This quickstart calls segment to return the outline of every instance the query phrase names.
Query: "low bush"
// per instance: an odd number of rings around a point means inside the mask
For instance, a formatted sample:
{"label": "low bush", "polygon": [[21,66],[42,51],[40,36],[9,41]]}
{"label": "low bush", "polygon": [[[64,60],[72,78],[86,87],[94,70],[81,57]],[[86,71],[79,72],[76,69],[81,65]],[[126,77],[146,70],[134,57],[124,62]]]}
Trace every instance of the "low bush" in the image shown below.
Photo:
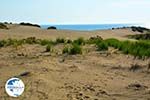
{"label": "low bush", "polygon": [[90,38],[90,39],[86,41],[86,43],[91,44],[97,44],[103,41],[102,38],[98,38],[100,37],[96,38],[98,37],[94,37]]}
{"label": "low bush", "polygon": [[108,46],[107,43],[103,42],[98,43],[96,44],[97,46],[97,50],[99,51],[103,51],[108,50]]}
{"label": "low bush", "polygon": [[1,23],[0,24],[0,29],[8,29],[8,28],[5,24]]}
{"label": "low bush", "polygon": [[77,39],[72,42],[76,44],[79,45],[84,45],[85,44],[85,40],[81,37]]}
{"label": "low bush", "polygon": [[5,46],[7,42],[4,40],[0,40],[0,48]]}
{"label": "low bush", "polygon": [[63,54],[66,53],[71,55],[82,54],[82,47],[81,49],[80,45],[76,44],[71,44],[73,45],[69,47],[69,46],[64,47],[63,52]]}
{"label": "low bush", "polygon": [[37,39],[34,37],[29,37],[26,39],[24,39],[26,43],[30,44],[34,44],[37,43]]}
{"label": "low bush", "polygon": [[51,26],[47,28],[48,30],[51,29],[55,30],[58,29],[54,26]]}
{"label": "low bush", "polygon": [[45,40],[40,40],[40,45],[44,45],[43,46],[50,44],[54,44],[54,42],[53,41],[44,39]]}
{"label": "low bush", "polygon": [[57,38],[56,40],[56,44],[62,43],[66,43],[66,40],[63,38]]}
{"label": "low bush", "polygon": [[70,50],[69,46],[65,46],[63,50],[63,54],[71,52],[70,51]]}
{"label": "low bush", "polygon": [[46,47],[46,52],[51,52],[52,50],[52,45],[50,44],[49,43]]}
{"label": "low bush", "polygon": [[73,55],[78,54],[82,54],[82,48],[77,44],[73,44],[71,48],[70,49],[69,54]]}
{"label": "low bush", "polygon": [[27,26],[31,26],[40,28],[41,26],[36,24],[26,23],[22,22],[21,24],[20,22],[20,25]]}
{"label": "low bush", "polygon": [[68,43],[72,43],[72,40],[68,39],[67,42]]}

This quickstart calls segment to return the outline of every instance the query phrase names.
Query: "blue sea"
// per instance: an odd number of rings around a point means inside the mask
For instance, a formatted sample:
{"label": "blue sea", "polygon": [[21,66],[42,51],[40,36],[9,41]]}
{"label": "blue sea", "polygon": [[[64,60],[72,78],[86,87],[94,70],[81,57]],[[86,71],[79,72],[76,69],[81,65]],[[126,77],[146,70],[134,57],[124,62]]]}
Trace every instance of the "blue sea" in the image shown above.
{"label": "blue sea", "polygon": [[132,26],[135,24],[88,24],[90,25],[87,24],[85,25],[42,25],[40,26],[44,29],[46,29],[51,26],[55,26],[58,30],[71,30],[86,31],[101,30],[103,30],[115,28],[126,27]]}

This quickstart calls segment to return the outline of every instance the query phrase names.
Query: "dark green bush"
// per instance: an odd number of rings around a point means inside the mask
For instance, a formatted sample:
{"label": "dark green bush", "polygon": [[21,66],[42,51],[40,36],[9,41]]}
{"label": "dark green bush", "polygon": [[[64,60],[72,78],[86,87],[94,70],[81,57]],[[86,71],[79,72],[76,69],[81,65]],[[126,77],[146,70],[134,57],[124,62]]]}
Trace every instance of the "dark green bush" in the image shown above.
{"label": "dark green bush", "polygon": [[37,43],[37,39],[34,37],[30,37],[26,39],[25,38],[25,42],[29,44],[33,44]]}
{"label": "dark green bush", "polygon": [[120,47],[122,44],[119,40],[111,38],[112,39],[107,39],[103,42],[105,42],[109,45],[107,46],[111,46],[115,48],[120,48]]}
{"label": "dark green bush", "polygon": [[101,38],[90,38],[90,39],[86,41],[86,43],[91,44],[97,44],[103,41]]}
{"label": "dark green bush", "polygon": [[5,24],[1,23],[0,24],[0,29],[8,29],[8,28]]}
{"label": "dark green bush", "polygon": [[50,44],[49,43],[46,47],[46,52],[51,52],[52,50],[52,45]]}
{"label": "dark green bush", "polygon": [[76,44],[71,44],[73,45],[69,47],[69,46],[64,47],[63,52],[63,54],[66,53],[71,55],[82,54],[82,47],[81,49],[80,45]]}
{"label": "dark green bush", "polygon": [[108,46],[107,43],[103,42],[98,43],[96,44],[97,46],[97,50],[99,51],[103,51],[108,50]]}
{"label": "dark green bush", "polygon": [[67,42],[68,43],[72,43],[72,40],[68,39]]}
{"label": "dark green bush", "polygon": [[43,46],[50,44],[55,44],[53,41],[44,39],[45,40],[40,40],[40,45],[44,45]]}
{"label": "dark green bush", "polygon": [[70,48],[67,46],[65,46],[63,50],[63,54],[68,53],[70,52]]}
{"label": "dark green bush", "polygon": [[128,41],[120,41],[116,39],[108,39],[104,41],[109,45],[107,46],[109,46],[113,47],[121,51],[126,54],[130,54],[135,56],[138,57],[142,58],[146,56],[146,57],[150,57],[150,42],[148,41],[140,41],[136,42]]}
{"label": "dark green bush", "polygon": [[79,45],[84,45],[85,44],[85,40],[81,37],[77,39],[72,42],[76,44]]}
{"label": "dark green bush", "polygon": [[57,38],[56,40],[56,44],[62,43],[66,43],[66,40],[63,38]]}
{"label": "dark green bush", "polygon": [[79,46],[81,45],[75,44],[74,43],[70,49],[69,54],[73,55],[78,54],[82,54],[82,48]]}
{"label": "dark green bush", "polygon": [[0,43],[0,47],[4,47],[5,46],[7,42],[5,40],[1,40]]}

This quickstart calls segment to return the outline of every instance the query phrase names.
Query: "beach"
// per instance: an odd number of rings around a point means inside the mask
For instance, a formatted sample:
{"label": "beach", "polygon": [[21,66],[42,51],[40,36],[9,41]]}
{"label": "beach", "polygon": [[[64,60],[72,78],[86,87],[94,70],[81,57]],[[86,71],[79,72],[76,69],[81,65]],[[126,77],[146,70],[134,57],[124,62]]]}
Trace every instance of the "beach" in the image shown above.
{"label": "beach", "polygon": [[[144,59],[138,59],[132,55],[128,55],[124,54],[120,51],[110,46],[106,52],[101,52],[97,51],[95,45],[84,44],[82,47],[83,49],[83,53],[74,55],[62,54],[62,51],[65,45],[61,43],[53,46],[52,52],[45,52],[46,46],[42,46],[38,44],[24,44],[20,46],[16,47],[12,46],[8,46],[0,48],[0,100],[150,100],[150,79],[149,81],[150,73],[149,67],[150,62],[150,58]],[[43,39],[55,41],[58,38],[63,38],[73,40],[80,38],[89,39],[92,37],[100,37],[103,39],[107,39],[114,38],[123,41],[127,40],[132,41],[138,41],[134,39],[130,39],[126,36],[131,35],[142,34],[139,32],[134,32],[129,28],[113,29],[106,30],[84,31],[58,30],[50,29],[50,30],[38,28],[39,27],[26,26],[11,24],[13,25],[8,25],[8,29],[0,29],[0,40],[15,39],[24,39],[28,38],[33,37],[37,39]],[[5,91],[5,84],[8,79],[16,76],[23,80],[25,87],[25,91],[21,96],[17,98],[13,98],[7,95]],[[134,68],[136,65],[141,67]],[[27,74],[21,74],[25,72]]]}

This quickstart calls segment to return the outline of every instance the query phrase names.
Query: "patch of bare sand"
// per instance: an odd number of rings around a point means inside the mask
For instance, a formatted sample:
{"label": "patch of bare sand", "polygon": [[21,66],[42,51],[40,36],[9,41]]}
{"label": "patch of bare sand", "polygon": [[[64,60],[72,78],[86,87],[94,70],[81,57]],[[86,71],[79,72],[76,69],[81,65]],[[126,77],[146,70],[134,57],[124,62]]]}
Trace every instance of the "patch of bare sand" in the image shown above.
{"label": "patch of bare sand", "polygon": [[[13,47],[5,47],[0,49],[0,100],[15,100],[8,96],[5,92],[4,87],[5,83],[10,77],[20,75],[25,72],[31,72],[20,77],[24,82],[26,87],[25,91],[21,97],[15,99],[16,100],[131,100],[135,99],[140,100],[150,100],[150,81],[149,79],[150,75],[150,71],[147,69],[150,59],[145,60],[135,59],[134,57],[121,54],[120,52],[108,53],[111,49],[107,52],[99,52],[95,51],[93,46],[83,47],[85,48],[94,49],[89,52],[85,53],[82,55],[65,55],[59,54],[55,52],[49,53],[44,52],[46,47],[38,45],[24,45],[17,50]],[[132,72],[130,69],[134,63],[141,65],[141,69],[136,70]],[[56,49],[60,49],[57,46]]]}

